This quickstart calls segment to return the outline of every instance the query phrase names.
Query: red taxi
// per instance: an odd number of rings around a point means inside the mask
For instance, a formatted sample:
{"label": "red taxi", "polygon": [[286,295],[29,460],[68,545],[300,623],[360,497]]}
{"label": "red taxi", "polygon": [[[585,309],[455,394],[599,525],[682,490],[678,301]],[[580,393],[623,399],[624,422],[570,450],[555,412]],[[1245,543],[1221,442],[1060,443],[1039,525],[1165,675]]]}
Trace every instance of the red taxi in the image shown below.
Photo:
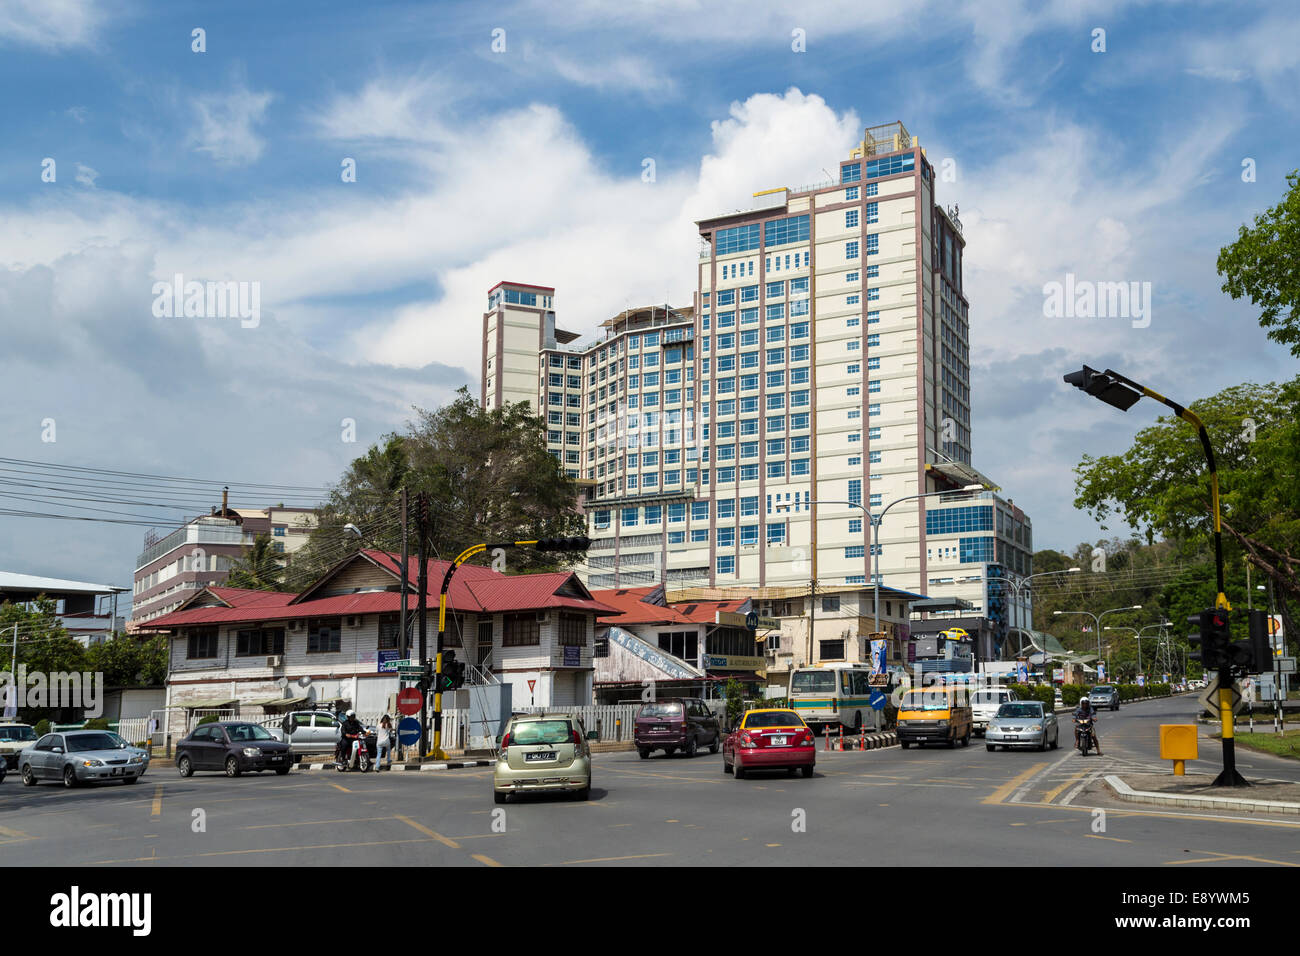
{"label": "red taxi", "polygon": [[745,713],[738,727],[727,736],[723,745],[723,760],[724,772],[731,772],[738,780],[753,770],[783,769],[792,775],[798,770],[806,777],[813,777],[816,750],[814,735],[796,712],[785,709],[755,709]]}

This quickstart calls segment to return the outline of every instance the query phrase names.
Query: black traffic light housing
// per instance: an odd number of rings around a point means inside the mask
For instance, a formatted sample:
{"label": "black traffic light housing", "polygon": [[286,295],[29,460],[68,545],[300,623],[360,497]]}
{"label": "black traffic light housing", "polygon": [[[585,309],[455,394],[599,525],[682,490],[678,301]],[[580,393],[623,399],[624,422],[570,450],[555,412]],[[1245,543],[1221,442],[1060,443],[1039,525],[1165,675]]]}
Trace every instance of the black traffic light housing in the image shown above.
{"label": "black traffic light housing", "polygon": [[1191,646],[1201,648],[1188,654],[1189,659],[1199,661],[1205,670],[1219,670],[1229,665],[1228,647],[1230,639],[1228,627],[1228,612],[1211,608],[1189,617],[1188,623],[1198,628],[1197,632],[1190,635],[1188,639]]}
{"label": "black traffic light housing", "polygon": [[583,536],[539,539],[532,547],[538,550],[555,551],[587,551],[591,545],[591,539]]}
{"label": "black traffic light housing", "polygon": [[1125,412],[1142,397],[1142,393],[1121,382],[1116,374],[1110,370],[1102,373],[1085,365],[1079,371],[1068,373],[1063,377],[1065,382]]}
{"label": "black traffic light housing", "polygon": [[442,670],[437,682],[437,690],[441,693],[451,691],[463,686],[465,678],[465,663],[456,660],[456,654],[454,650],[448,650],[443,653]]}
{"label": "black traffic light housing", "polygon": [[1227,648],[1227,656],[1234,671],[1243,674],[1257,674],[1269,672],[1273,669],[1272,650],[1269,638],[1267,613],[1261,609],[1253,609],[1248,612],[1248,640],[1230,643]]}

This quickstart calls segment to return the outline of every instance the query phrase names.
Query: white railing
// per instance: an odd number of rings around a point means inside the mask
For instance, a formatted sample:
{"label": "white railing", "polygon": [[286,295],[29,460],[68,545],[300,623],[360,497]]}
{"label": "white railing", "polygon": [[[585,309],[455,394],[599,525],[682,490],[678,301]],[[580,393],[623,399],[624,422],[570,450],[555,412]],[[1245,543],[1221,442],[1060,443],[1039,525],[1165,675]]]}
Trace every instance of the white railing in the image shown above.
{"label": "white railing", "polygon": [[620,742],[632,740],[635,717],[640,705],[610,705],[526,707],[516,709],[521,713],[541,713],[557,711],[563,711],[576,714],[581,720],[588,732],[598,734],[601,742]]}

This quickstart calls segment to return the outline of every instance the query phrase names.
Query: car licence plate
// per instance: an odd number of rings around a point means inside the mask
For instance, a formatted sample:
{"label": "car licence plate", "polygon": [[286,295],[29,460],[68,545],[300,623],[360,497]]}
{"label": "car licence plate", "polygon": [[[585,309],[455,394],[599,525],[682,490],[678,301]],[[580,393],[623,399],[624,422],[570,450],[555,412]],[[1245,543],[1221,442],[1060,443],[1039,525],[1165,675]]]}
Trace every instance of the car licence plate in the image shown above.
{"label": "car licence plate", "polygon": [[123,774],[124,768],[119,767],[111,769],[111,775],[115,776],[119,776]]}
{"label": "car licence plate", "polygon": [[525,754],[525,758],[526,762],[554,760],[557,755],[553,752],[530,752]]}
{"label": "car licence plate", "polygon": [[785,736],[775,736],[771,738],[772,746],[787,746],[789,737]]}
{"label": "car licence plate", "polygon": [[1019,735],[1013,734],[1006,734],[1003,739],[1010,740],[1019,740]]}

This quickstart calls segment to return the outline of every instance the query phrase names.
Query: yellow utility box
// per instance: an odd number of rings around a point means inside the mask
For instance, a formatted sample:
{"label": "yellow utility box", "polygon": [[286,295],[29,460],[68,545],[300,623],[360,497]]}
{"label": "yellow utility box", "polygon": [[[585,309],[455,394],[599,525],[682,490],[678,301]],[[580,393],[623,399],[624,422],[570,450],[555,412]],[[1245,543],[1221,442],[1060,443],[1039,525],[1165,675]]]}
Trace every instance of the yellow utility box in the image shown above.
{"label": "yellow utility box", "polygon": [[1174,761],[1174,775],[1184,775],[1185,760],[1198,759],[1198,729],[1196,725],[1174,724],[1162,724],[1159,729],[1160,749],[1160,758]]}

